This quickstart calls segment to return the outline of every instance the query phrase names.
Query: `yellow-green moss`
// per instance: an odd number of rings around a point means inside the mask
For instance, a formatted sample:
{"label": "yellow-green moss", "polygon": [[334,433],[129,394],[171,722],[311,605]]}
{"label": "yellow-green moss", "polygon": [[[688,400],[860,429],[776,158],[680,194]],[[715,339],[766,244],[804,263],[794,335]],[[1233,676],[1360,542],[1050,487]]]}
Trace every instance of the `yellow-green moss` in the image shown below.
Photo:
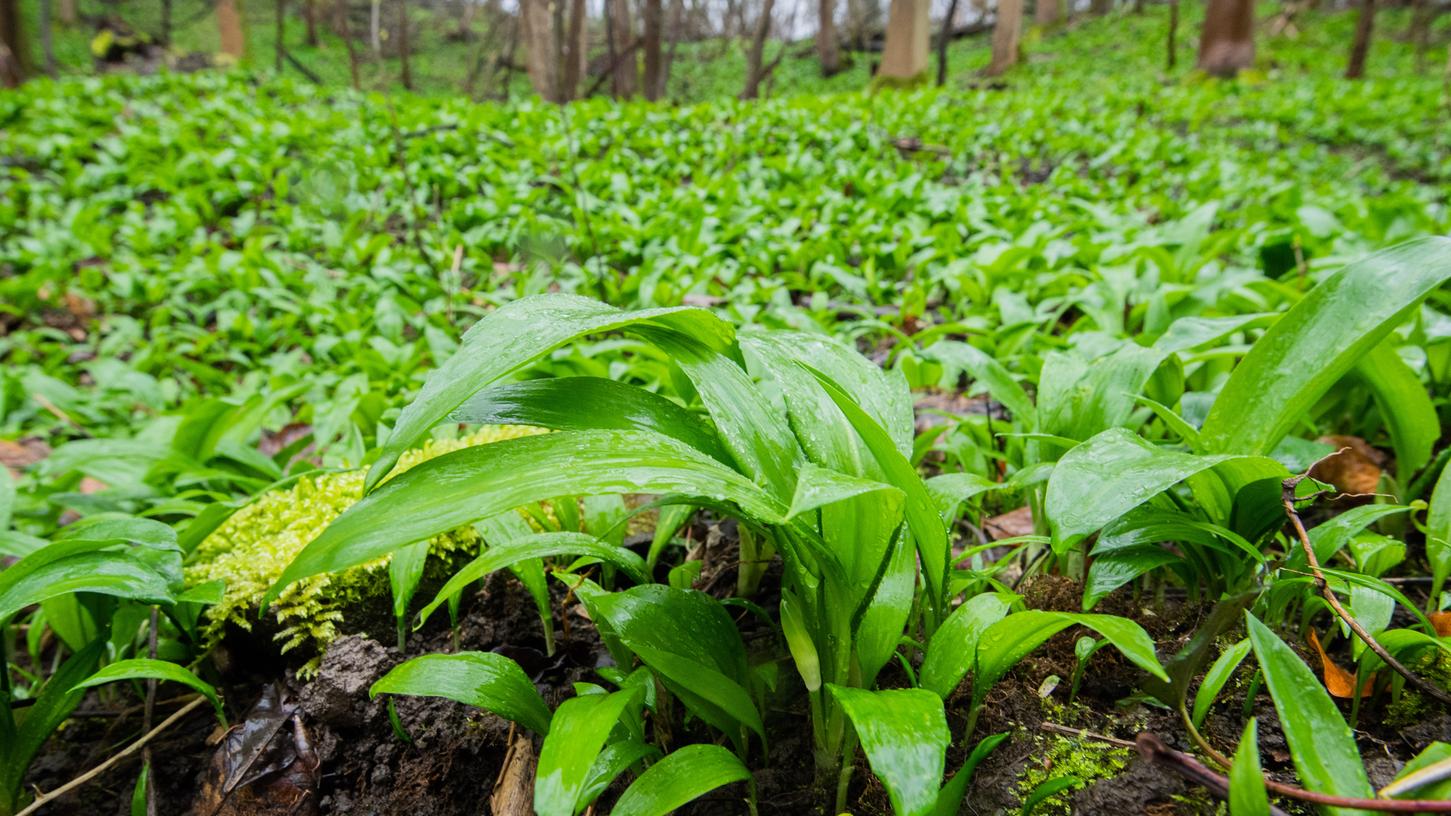
{"label": "yellow-green moss", "polygon": [[[1131,753],[1128,749],[1090,740],[1080,740],[1059,736],[1038,738],[1037,759],[1026,766],[1017,781],[1017,792],[1024,800],[1037,786],[1050,779],[1065,776],[1073,776],[1087,783],[1116,776],[1128,765]],[[1070,814],[1072,788],[1045,800],[1034,810],[1035,814]]]}
{"label": "yellow-green moss", "polygon": [[[1413,688],[1406,686],[1402,690],[1398,698],[1386,707],[1385,721],[1388,726],[1399,728],[1425,721],[1439,714],[1443,708],[1440,704]],[[1440,649],[1433,649],[1410,666],[1413,671],[1430,682],[1445,688],[1451,688],[1451,657]]]}
{"label": "yellow-green moss", "polygon": [[[303,477],[289,487],[267,492],[234,514],[199,545],[185,573],[188,586],[221,580],[226,585],[222,601],[206,610],[203,630],[208,647],[218,643],[229,624],[250,631],[260,599],[298,552],[362,495],[365,469]],[[287,588],[269,610],[280,628],[275,637],[284,653],[305,646],[316,653],[298,673],[305,678],[315,671],[322,650],[336,638],[345,607],[387,590],[387,557],[337,574],[317,576],[298,582]],[[403,455],[390,477],[439,455],[467,447],[540,433],[539,429],[520,426],[489,426],[457,439],[435,440]],[[480,541],[473,528],[462,528],[431,539],[432,554],[475,553]]]}

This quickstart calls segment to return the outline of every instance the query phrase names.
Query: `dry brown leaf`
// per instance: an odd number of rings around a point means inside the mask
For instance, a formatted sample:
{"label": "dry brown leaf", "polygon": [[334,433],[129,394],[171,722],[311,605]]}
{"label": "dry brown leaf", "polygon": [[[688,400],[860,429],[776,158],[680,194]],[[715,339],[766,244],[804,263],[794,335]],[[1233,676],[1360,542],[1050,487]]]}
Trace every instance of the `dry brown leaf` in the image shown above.
{"label": "dry brown leaf", "polygon": [[1339,491],[1349,494],[1364,494],[1378,492],[1383,467],[1387,461],[1386,454],[1373,447],[1360,437],[1338,435],[1320,437],[1317,441],[1345,450],[1318,463],[1310,472],[1311,477],[1334,486]]}
{"label": "dry brown leaf", "polygon": [[1004,514],[992,517],[983,522],[983,528],[994,541],[1015,537],[1034,534],[1034,522],[1030,506],[1024,506]]}
{"label": "dry brown leaf", "polygon": [[[1336,664],[1327,654],[1320,643],[1317,633],[1313,629],[1308,631],[1308,641],[1321,660],[1325,685],[1330,694],[1335,697],[1345,699],[1354,696],[1355,675]],[[1373,676],[1363,684],[1360,696],[1365,697],[1371,694],[1373,683]]]}
{"label": "dry brown leaf", "polygon": [[0,465],[9,469],[14,476],[19,477],[23,470],[47,457],[52,450],[44,441],[37,438],[27,438],[17,441],[0,439]]}
{"label": "dry brown leaf", "polygon": [[1451,636],[1451,612],[1432,612],[1429,617],[1438,637],[1446,637]]}

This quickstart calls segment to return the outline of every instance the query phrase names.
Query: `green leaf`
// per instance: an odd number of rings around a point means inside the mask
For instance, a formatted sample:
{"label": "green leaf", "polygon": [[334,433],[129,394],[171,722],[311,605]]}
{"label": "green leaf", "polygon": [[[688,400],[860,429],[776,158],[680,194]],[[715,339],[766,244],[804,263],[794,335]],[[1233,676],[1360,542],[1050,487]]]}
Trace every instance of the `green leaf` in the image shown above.
{"label": "green leaf", "polygon": [[1408,484],[1413,476],[1430,461],[1433,448],[1440,436],[1440,421],[1429,394],[1417,375],[1405,362],[1388,341],[1379,345],[1356,365],[1355,371],[1365,381],[1371,392],[1389,433],[1395,453],[1396,472],[1401,482]]}
{"label": "green leaf", "polygon": [[708,792],[725,785],[751,779],[751,773],[732,752],[716,745],[689,745],[675,751],[650,767],[621,794],[612,811],[613,816],[663,816]]}
{"label": "green leaf", "polygon": [[814,693],[820,689],[822,682],[819,654],[807,628],[800,608],[802,603],[796,595],[788,589],[783,589],[779,607],[780,622],[789,652],[808,692]]}
{"label": "green leaf", "polygon": [[922,689],[902,689],[871,691],[828,684],[827,688],[851,720],[872,770],[886,788],[897,816],[924,816],[934,812],[944,771],[945,755],[950,739],[942,701],[936,694]]}
{"label": "green leaf", "polygon": [[1339,271],[1319,284],[1266,331],[1236,368],[1219,393],[1201,429],[1201,443],[1206,453],[1268,454],[1285,434],[1307,415],[1314,403],[1366,356],[1437,287],[1451,277],[1451,238],[1425,237],[1382,251]]}
{"label": "green leaf", "polygon": [[1269,802],[1261,767],[1257,743],[1257,729],[1256,720],[1251,718],[1245,727],[1230,770],[1229,808],[1231,816],[1269,816]]}
{"label": "green leaf", "polygon": [[264,598],[264,606],[295,580],[363,564],[410,544],[527,503],[565,495],[595,495],[613,493],[680,493],[739,505],[746,515],[776,523],[787,509],[736,472],[673,439],[649,432],[596,430],[560,432],[508,440],[459,450],[425,462],[390,480],[348,509],[297,555]]}
{"label": "green leaf", "polygon": [[428,619],[435,610],[470,584],[498,570],[533,559],[561,556],[578,556],[598,559],[619,569],[632,581],[639,583],[649,583],[648,571],[643,560],[633,551],[604,542],[588,534],[573,532],[529,533],[521,537],[490,545],[477,557],[454,574],[438,592],[433,600],[420,611],[418,618],[420,624]]}
{"label": "green leaf", "polygon": [[153,603],[169,604],[173,603],[168,580],[145,561],[126,552],[109,549],[115,545],[113,540],[83,540],[56,541],[32,553],[0,572],[0,622],[5,621],[28,605],[75,592],[91,592]]}
{"label": "green leaf", "polygon": [[106,639],[100,638],[68,657],[44,685],[32,704],[26,708],[14,731],[7,734],[11,714],[8,704],[0,706],[0,766],[0,806],[17,804],[21,795],[23,778],[32,761],[46,740],[63,724],[83,698],[85,691],[74,687],[90,674],[105,651]]}
{"label": "green leaf", "polygon": [[1098,602],[1118,588],[1155,569],[1178,562],[1182,559],[1169,550],[1153,545],[1141,545],[1112,551],[1094,556],[1086,578],[1082,605],[1085,611],[1091,610]]}
{"label": "green leaf", "polygon": [[1440,590],[1451,573],[1451,467],[1445,467],[1437,479],[1429,504],[1425,544],[1427,556],[1432,568],[1433,580],[1432,598],[1438,598]]}
{"label": "green leaf", "polygon": [[369,688],[370,699],[382,693],[446,698],[489,711],[540,734],[548,734],[550,729],[550,712],[530,679],[513,660],[495,653],[465,651],[454,654],[429,654],[412,659],[393,668]]}
{"label": "green leaf", "polygon": [[1020,812],[1021,816],[1029,816],[1042,804],[1048,799],[1066,790],[1083,784],[1083,780],[1074,776],[1066,775],[1051,778],[1036,786],[1025,800]]}
{"label": "green leaf", "polygon": [[389,579],[395,619],[397,624],[398,646],[402,648],[405,635],[405,624],[408,606],[423,576],[429,554],[430,544],[427,540],[400,548],[395,551],[389,563]]}
{"label": "green leaf", "polygon": [[426,433],[477,392],[568,343],[589,334],[650,325],[678,331],[717,351],[732,348],[735,334],[730,325],[706,311],[689,308],[667,308],[626,311],[589,299],[563,293],[522,298],[499,308],[466,331],[455,354],[428,376],[417,398],[405,408],[367,477],[365,490],[372,491],[391,470],[403,452],[419,443]]}
{"label": "green leaf", "polygon": [[994,750],[1011,736],[1007,733],[999,733],[984,738],[975,746],[959,769],[939,792],[933,812],[934,816],[957,816],[969,789],[977,766]]}
{"label": "green leaf", "polygon": [[635,386],[597,377],[568,377],[531,380],[492,387],[478,393],[448,416],[451,421],[477,424],[528,425],[560,430],[614,429],[651,431],[677,439],[723,463],[732,461],[712,430],[693,413],[667,398]]}
{"label": "green leaf", "polygon": [[7,467],[0,466],[0,531],[4,531],[9,528],[13,511],[16,493],[15,482]]}
{"label": "green leaf", "polygon": [[1127,430],[1114,428],[1105,431],[1073,448],[1059,460],[1049,479],[1044,510],[1054,532],[1054,552],[1064,553],[1077,542],[1183,480],[1232,458],[1228,456],[1205,456],[1176,452],[1154,446]]}
{"label": "green leaf", "polygon": [[1153,641],[1137,623],[1122,617],[1098,614],[1057,612],[1044,610],[1028,610],[1009,615],[988,627],[982,634],[978,643],[973,689],[974,704],[981,704],[991,687],[1020,660],[1054,635],[1072,625],[1083,625],[1099,633],[1130,661],[1162,680],[1169,679],[1156,657]]}
{"label": "green leaf", "polygon": [[1011,415],[1026,427],[1033,427],[1036,420],[1036,411],[1033,403],[1024,390],[1001,363],[981,350],[962,342],[945,340],[933,344],[924,350],[924,354],[945,364],[958,367],[967,371],[972,379],[982,383],[994,399],[1008,409]]}
{"label": "green leaf", "polygon": [[1009,607],[1009,596],[999,593],[983,593],[970,598],[945,619],[930,639],[919,675],[919,685],[935,693],[945,700],[973,667],[980,637],[987,628],[1006,617]]}
{"label": "green leaf", "polygon": [[144,762],[134,785],[130,805],[131,816],[147,816],[147,795],[151,766],[149,762]]}
{"label": "green leaf", "polygon": [[135,658],[117,661],[108,665],[74,686],[76,691],[121,680],[151,679],[180,683],[200,693],[212,703],[219,721],[226,727],[226,719],[220,698],[214,688],[185,667],[168,661],[145,658]]}
{"label": "green leaf", "polygon": [[589,803],[580,801],[595,761],[622,715],[641,693],[641,688],[632,688],[605,695],[594,694],[575,697],[561,703],[549,723],[537,764],[534,797],[534,808],[538,816],[572,816]]}
{"label": "green leaf", "polygon": [[1413,798],[1427,800],[1443,800],[1451,798],[1451,743],[1435,741],[1404,765],[1394,781],[1379,792],[1380,797]]}
{"label": "green leaf", "polygon": [[1205,717],[1222,689],[1248,654],[1251,647],[1249,640],[1245,639],[1224,650],[1207,671],[1196,694],[1192,714],[1192,721],[1196,728],[1201,726]]}
{"label": "green leaf", "polygon": [[[1254,616],[1246,612],[1249,637],[1280,719],[1291,756],[1301,780],[1308,790],[1356,798],[1370,798],[1373,794],[1351,730],[1313,672],[1296,653]],[[1330,809],[1326,812],[1345,815],[1367,812],[1347,809]]]}

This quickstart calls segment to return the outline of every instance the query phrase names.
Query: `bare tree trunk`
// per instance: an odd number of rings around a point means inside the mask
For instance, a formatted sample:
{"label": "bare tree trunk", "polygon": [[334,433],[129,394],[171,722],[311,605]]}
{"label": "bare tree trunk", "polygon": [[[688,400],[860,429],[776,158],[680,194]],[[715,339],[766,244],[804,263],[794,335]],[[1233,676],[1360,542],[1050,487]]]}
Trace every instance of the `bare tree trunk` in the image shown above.
{"label": "bare tree trunk", "polygon": [[1036,0],[1034,22],[1039,27],[1045,29],[1055,26],[1060,20],[1062,16],[1061,9],[1063,0]]}
{"label": "bare tree trunk", "polygon": [[1000,75],[1018,62],[1021,36],[1023,0],[999,0],[992,38],[992,58],[986,73],[990,76]]}
{"label": "bare tree trunk", "polygon": [[1362,0],[1354,39],[1345,75],[1346,80],[1363,78],[1366,60],[1373,36],[1374,21],[1376,10],[1375,0]]}
{"label": "bare tree trunk", "polygon": [[376,59],[381,58],[381,0],[371,0],[370,15],[370,46]]}
{"label": "bare tree trunk", "polygon": [[928,13],[931,0],[891,0],[885,43],[877,76],[881,78],[906,81],[914,81],[923,77],[928,67],[928,59],[930,28]]}
{"label": "bare tree trunk", "polygon": [[316,21],[316,10],[315,6],[316,0],[304,0],[303,5],[303,14],[306,28],[305,43],[309,46],[315,47],[319,45],[319,40]]}
{"label": "bare tree trunk", "polygon": [[1200,40],[1197,67],[1210,74],[1227,77],[1253,65],[1255,56],[1254,35],[1254,0],[1209,0]]}
{"label": "bare tree trunk", "polygon": [[841,71],[840,51],[835,23],[835,0],[818,0],[818,27],[816,42],[822,75],[828,77],[835,75]]}
{"label": "bare tree trunk", "polygon": [[1179,0],[1169,0],[1169,23],[1166,47],[1166,70],[1173,71],[1177,63],[1177,40],[1179,20]]}
{"label": "bare tree trunk", "polygon": [[284,64],[285,0],[275,0],[275,41],[274,45],[275,59],[275,71],[279,74],[283,73]]}
{"label": "bare tree trunk", "polygon": [[1408,38],[1414,43],[1416,58],[1416,69],[1418,73],[1424,72],[1426,65],[1426,56],[1429,49],[1431,29],[1434,21],[1435,13],[1431,6],[1430,0],[1415,0]]}
{"label": "bare tree trunk", "polygon": [[765,75],[764,66],[764,50],[771,24],[775,0],[764,0],[747,55],[747,74],[746,83],[740,95],[740,99],[754,99],[758,97],[760,84]]}
{"label": "bare tree trunk", "polygon": [[937,67],[936,84],[940,87],[945,86],[948,72],[948,48],[952,32],[953,22],[956,16],[959,4],[958,0],[950,0],[948,10],[943,22],[938,40],[937,53]]}
{"label": "bare tree trunk", "polygon": [[616,98],[626,98],[636,94],[639,75],[637,59],[633,51],[633,27],[630,13],[629,0],[607,0],[605,17],[611,61],[613,65],[612,92]]}
{"label": "bare tree trunk", "polygon": [[399,31],[399,41],[398,45],[400,58],[401,80],[403,87],[408,90],[413,90],[413,81],[411,71],[408,16],[407,0],[397,0],[399,15],[398,27]]}
{"label": "bare tree trunk", "polygon": [[163,45],[168,45],[171,40],[172,16],[172,0],[161,0],[160,9],[160,30],[158,40]]}
{"label": "bare tree trunk", "polygon": [[685,15],[684,0],[676,0],[672,5],[670,27],[670,39],[669,46],[664,56],[663,64],[656,90],[656,98],[663,98],[667,95],[669,80],[680,42],[684,36],[683,28]]}
{"label": "bare tree trunk", "polygon": [[567,35],[560,57],[563,62],[561,73],[563,79],[562,102],[574,98],[578,95],[580,81],[585,71],[587,23],[585,0],[572,0]]}
{"label": "bare tree trunk", "polygon": [[562,66],[559,58],[563,38],[557,34],[563,26],[562,0],[521,0],[520,9],[521,38],[526,52],[528,74],[536,93],[545,100],[558,103],[564,101],[560,96],[561,82],[560,70]]}
{"label": "bare tree trunk", "polygon": [[218,25],[221,52],[238,61],[245,57],[245,33],[237,0],[216,0],[215,13]]}
{"label": "bare tree trunk", "polygon": [[54,78],[57,73],[56,62],[53,44],[52,19],[52,0],[39,0],[38,21],[46,74]]}
{"label": "bare tree trunk", "polygon": [[78,21],[78,15],[77,11],[76,0],[60,0],[59,5],[59,19],[63,26],[74,26]]}
{"label": "bare tree trunk", "polygon": [[7,87],[18,87],[24,80],[28,71],[25,46],[17,0],[0,0],[0,83]]}
{"label": "bare tree trunk", "polygon": [[644,0],[642,14],[643,20],[644,82],[646,98],[653,101],[659,99],[663,91],[662,29],[663,25],[663,0]]}
{"label": "bare tree trunk", "polygon": [[358,60],[350,28],[349,11],[349,0],[337,0],[335,6],[336,27],[339,35],[343,40],[347,51],[351,82],[354,90],[361,90]]}

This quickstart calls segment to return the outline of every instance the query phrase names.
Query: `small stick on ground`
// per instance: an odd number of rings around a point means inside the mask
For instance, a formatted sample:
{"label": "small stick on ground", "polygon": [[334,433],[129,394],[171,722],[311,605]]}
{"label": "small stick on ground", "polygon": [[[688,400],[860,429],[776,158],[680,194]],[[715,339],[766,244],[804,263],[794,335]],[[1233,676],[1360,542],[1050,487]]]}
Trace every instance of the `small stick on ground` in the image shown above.
{"label": "small stick on ground", "polygon": [[39,793],[34,801],[24,809],[18,812],[15,816],[29,816],[47,804],[94,779],[146,746],[157,736],[207,701],[200,694],[190,702],[129,746],[95,767],[48,793]]}
{"label": "small stick on ground", "polygon": [[1321,593],[1337,616],[1391,669],[1401,675],[1415,688],[1445,706],[1451,709],[1451,694],[1417,675],[1393,657],[1354,617],[1347,612],[1326,580],[1306,530],[1295,507],[1295,492],[1297,487],[1308,476],[1307,472],[1282,481],[1282,502]]}

